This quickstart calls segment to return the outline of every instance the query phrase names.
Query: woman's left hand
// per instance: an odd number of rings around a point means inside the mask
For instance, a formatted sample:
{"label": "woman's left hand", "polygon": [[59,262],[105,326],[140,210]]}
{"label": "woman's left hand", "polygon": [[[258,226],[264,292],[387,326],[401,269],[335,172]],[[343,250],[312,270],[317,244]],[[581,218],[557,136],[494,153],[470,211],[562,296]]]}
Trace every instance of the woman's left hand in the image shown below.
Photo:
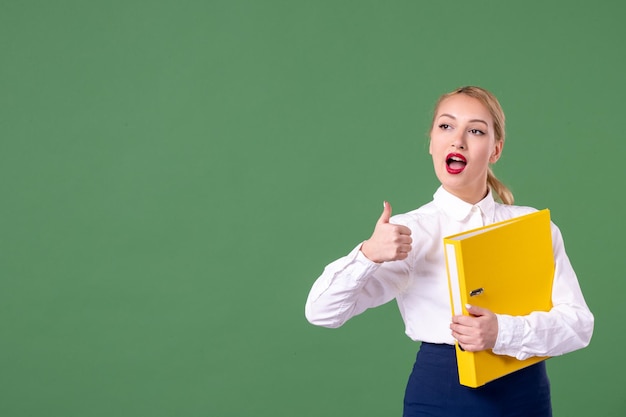
{"label": "woman's left hand", "polygon": [[468,305],[467,309],[471,316],[459,315],[454,316],[450,325],[453,337],[458,341],[463,350],[475,352],[494,348],[498,333],[498,323],[496,315],[489,310],[481,307]]}

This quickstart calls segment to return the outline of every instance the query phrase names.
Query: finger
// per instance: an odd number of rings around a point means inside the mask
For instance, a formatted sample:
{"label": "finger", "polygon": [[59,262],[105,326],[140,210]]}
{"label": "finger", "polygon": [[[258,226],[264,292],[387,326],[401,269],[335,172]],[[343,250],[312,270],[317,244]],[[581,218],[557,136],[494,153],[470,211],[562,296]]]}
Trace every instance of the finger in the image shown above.
{"label": "finger", "polygon": [[383,212],[378,220],[378,224],[384,224],[389,223],[389,222],[392,212],[391,204],[386,201],[384,201],[383,206],[384,207]]}
{"label": "finger", "polygon": [[392,259],[395,260],[403,260],[408,258],[408,252],[398,252],[394,258]]}
{"label": "finger", "polygon": [[472,351],[473,344],[471,342],[471,338],[465,335],[457,333],[458,332],[452,332],[452,335],[457,342],[462,351]]}
{"label": "finger", "polygon": [[473,352],[484,350],[489,348],[485,343],[473,336],[457,334],[453,333],[453,336],[463,350]]}
{"label": "finger", "polygon": [[467,319],[470,317],[460,314],[459,314],[452,317],[452,323],[462,325],[467,325],[469,324],[469,320]]}
{"label": "finger", "polygon": [[410,228],[406,226],[400,225],[398,225],[397,228],[398,232],[402,235],[406,235],[410,236],[412,233]]}
{"label": "finger", "polygon": [[457,323],[451,323],[450,326],[452,333],[455,337],[460,336],[467,336],[472,335],[474,331],[472,327]]}
{"label": "finger", "polygon": [[466,304],[466,306],[467,312],[476,317],[483,316],[491,314],[491,311],[487,309],[481,307],[468,304]]}
{"label": "finger", "polygon": [[412,239],[410,236],[404,235],[400,234],[402,235],[398,235],[394,240],[394,242],[401,244],[408,244],[408,245],[412,244]]}
{"label": "finger", "polygon": [[483,350],[477,345],[467,343],[463,343],[459,342],[459,347],[460,347],[462,351],[473,352],[477,352]]}
{"label": "finger", "polygon": [[457,326],[457,330],[461,328],[461,327],[466,328],[472,328],[476,327],[476,317],[469,315],[471,316],[463,315],[457,315],[452,317],[452,323]]}
{"label": "finger", "polygon": [[404,254],[408,254],[411,250],[413,248],[409,245],[403,245],[398,248],[398,253]]}
{"label": "finger", "polygon": [[474,336],[461,334],[456,332],[452,332],[452,337],[456,340],[463,350],[470,351],[475,351],[482,350],[481,345],[477,342]]}

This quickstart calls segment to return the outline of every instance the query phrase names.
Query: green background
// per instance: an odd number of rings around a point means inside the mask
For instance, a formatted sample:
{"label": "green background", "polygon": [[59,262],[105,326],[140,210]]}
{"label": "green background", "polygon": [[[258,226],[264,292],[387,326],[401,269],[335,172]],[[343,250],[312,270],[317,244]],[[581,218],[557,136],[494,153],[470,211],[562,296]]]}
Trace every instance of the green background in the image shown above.
{"label": "green background", "polygon": [[432,106],[439,95],[461,85],[478,84],[495,92],[509,117],[507,143],[495,173],[512,188],[518,204],[551,209],[597,323],[591,346],[549,361],[555,416],[626,416],[623,306],[625,261],[623,256],[624,214],[625,8],[620,1],[430,2],[422,1],[0,1],[0,416],[400,416],[404,386],[418,346],[405,336],[397,307],[391,303],[357,317],[337,331],[308,325],[302,312],[309,288],[325,266],[369,236],[386,198],[398,214],[427,203],[438,186],[426,148]]}

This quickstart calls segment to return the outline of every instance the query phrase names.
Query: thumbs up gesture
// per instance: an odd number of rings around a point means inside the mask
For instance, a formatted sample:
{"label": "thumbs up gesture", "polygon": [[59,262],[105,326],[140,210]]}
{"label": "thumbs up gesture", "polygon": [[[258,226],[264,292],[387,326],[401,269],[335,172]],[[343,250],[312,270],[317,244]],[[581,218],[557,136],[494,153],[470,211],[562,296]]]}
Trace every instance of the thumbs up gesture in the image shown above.
{"label": "thumbs up gesture", "polygon": [[369,259],[378,263],[406,259],[411,249],[412,240],[411,235],[411,231],[408,227],[401,225],[396,225],[389,222],[392,211],[391,205],[385,201],[383,212],[376,224],[375,229],[371,237],[362,245],[361,250],[364,255]]}

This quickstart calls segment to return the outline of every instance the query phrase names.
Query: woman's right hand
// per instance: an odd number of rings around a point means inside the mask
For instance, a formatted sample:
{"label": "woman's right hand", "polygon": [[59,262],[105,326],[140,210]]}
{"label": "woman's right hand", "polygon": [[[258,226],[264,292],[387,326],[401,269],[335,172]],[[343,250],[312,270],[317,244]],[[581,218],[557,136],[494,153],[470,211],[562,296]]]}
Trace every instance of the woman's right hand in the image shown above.
{"label": "woman's right hand", "polygon": [[411,235],[411,231],[408,227],[401,225],[396,225],[389,222],[391,215],[392,209],[389,203],[385,201],[383,212],[376,224],[375,229],[372,235],[361,247],[361,252],[371,261],[379,263],[406,259],[411,249],[412,240]]}

